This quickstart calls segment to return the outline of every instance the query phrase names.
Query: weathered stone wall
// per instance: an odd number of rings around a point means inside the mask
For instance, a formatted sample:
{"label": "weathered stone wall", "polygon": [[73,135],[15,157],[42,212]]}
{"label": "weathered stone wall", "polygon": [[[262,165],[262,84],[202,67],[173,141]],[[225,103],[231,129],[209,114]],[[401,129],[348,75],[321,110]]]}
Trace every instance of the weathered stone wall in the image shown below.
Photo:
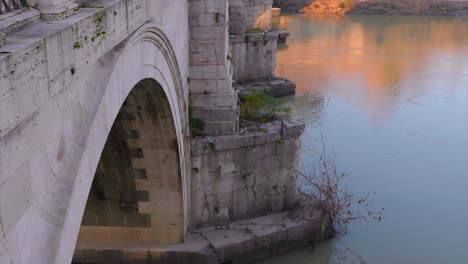
{"label": "weathered stone wall", "polygon": [[271,12],[272,0],[229,0],[229,17],[230,27],[229,31],[231,35],[244,34],[249,30],[256,29],[261,29],[267,31],[271,30],[272,22],[272,16]]}
{"label": "weathered stone wall", "polygon": [[231,37],[230,45],[232,54],[232,60],[234,67],[234,80],[237,82],[241,82],[265,80],[273,78],[275,73],[276,65],[276,56],[278,32],[272,31],[274,32],[256,33],[251,33],[243,35],[235,35]]}
{"label": "weathered stone wall", "polygon": [[278,36],[278,32],[270,32],[271,28],[271,14],[272,0],[230,0],[230,46],[231,58],[234,69],[233,72],[234,81],[240,82],[266,80],[273,78],[276,66],[276,53]]}
{"label": "weathered stone wall", "polygon": [[247,25],[245,17],[244,2],[244,0],[229,0],[229,35],[245,34],[245,33],[247,29]]}
{"label": "weathered stone wall", "polygon": [[205,132],[210,135],[231,135],[236,133],[238,125],[237,118],[237,93],[232,86],[232,67],[231,62],[228,58],[229,52],[229,6],[227,0],[191,0],[189,9],[190,23],[190,105],[193,117],[198,118],[203,120],[205,124]]}
{"label": "weathered stone wall", "polygon": [[304,128],[302,123],[286,123],[281,125],[279,121],[260,129],[267,132],[250,131],[244,135],[217,137],[216,142],[211,143],[204,137],[192,141],[192,226],[197,227],[209,225],[222,225],[232,221],[284,211],[296,202],[300,183],[297,170],[300,166],[300,137]]}
{"label": "weathered stone wall", "polygon": [[[61,21],[51,22],[37,21],[19,30],[8,34],[0,51],[0,263],[70,263],[79,229],[85,205],[100,155],[113,122],[127,95],[137,82],[149,77],[160,83],[168,97],[174,119],[181,158],[180,165],[184,183],[187,176],[184,169],[189,166],[188,125],[187,115],[188,101],[188,5],[186,0],[136,1],[124,0],[94,1],[99,8],[82,8],[75,14]],[[188,187],[184,186],[184,200],[188,195]]]}

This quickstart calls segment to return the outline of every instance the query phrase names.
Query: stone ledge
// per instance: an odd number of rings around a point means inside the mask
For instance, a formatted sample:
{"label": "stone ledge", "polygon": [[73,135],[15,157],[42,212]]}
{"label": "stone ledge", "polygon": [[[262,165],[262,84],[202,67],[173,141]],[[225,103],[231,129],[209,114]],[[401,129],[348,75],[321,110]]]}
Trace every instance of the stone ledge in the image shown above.
{"label": "stone ledge", "polygon": [[271,80],[254,82],[250,82],[235,84],[236,89],[239,91],[239,96],[241,97],[249,94],[252,89],[255,89],[263,91],[271,96],[276,97],[280,97],[294,95],[296,92],[296,84],[285,78],[277,77]]}
{"label": "stone ledge", "polygon": [[[279,142],[282,140],[301,136],[306,124],[302,122],[294,120],[289,122],[285,121],[282,122],[278,120],[273,122],[260,125],[260,129],[255,130],[251,129],[244,129],[237,135],[196,138],[192,139],[191,150],[192,155],[201,155],[212,154],[214,148],[210,145],[215,145],[216,152],[220,152],[240,148],[255,146],[272,142]],[[214,143],[209,143],[214,141]]]}
{"label": "stone ledge", "polygon": [[15,31],[20,29],[28,24],[33,22],[39,19],[41,15],[39,11],[33,8],[22,8],[24,9],[14,11],[10,13],[4,14],[0,16],[0,32],[5,33],[3,34],[8,34]]}
{"label": "stone ledge", "polygon": [[188,262],[176,262],[190,256],[191,263],[212,264],[231,260],[235,263],[242,263],[247,260],[259,260],[269,256],[269,250],[273,248],[278,249],[286,244],[288,250],[307,246],[328,238],[328,228],[321,223],[319,215],[307,220],[292,220],[288,212],[275,214],[234,222],[222,227],[208,227],[189,231],[186,241],[181,244],[163,245],[159,244],[103,242],[98,243],[86,242],[79,242],[76,247],[74,262],[81,263],[94,263],[99,260],[106,264],[111,262],[107,262],[105,257],[114,256],[125,263],[136,257],[142,263],[149,258],[153,261],[162,261],[160,263],[186,263]]}
{"label": "stone ledge", "polygon": [[[244,255],[255,252],[254,256],[259,255],[259,251],[274,247],[279,244],[289,243],[302,240],[302,246],[306,246],[311,242],[316,242],[326,238],[327,229],[321,224],[319,214],[315,215],[313,219],[297,221],[291,219],[288,212],[275,214],[244,220],[238,221],[231,223],[226,226],[217,228],[211,227],[194,230],[191,234],[199,234],[207,240],[212,247],[219,262],[230,260],[234,258],[240,258]],[[246,257],[247,259],[252,258],[252,253],[250,257]]]}
{"label": "stone ledge", "polygon": [[[118,8],[121,3],[126,3],[122,0],[115,0],[109,1],[105,0],[104,0],[94,2],[100,8],[81,8],[71,16],[70,16],[58,21],[44,21],[40,20],[35,23],[29,23],[23,27],[17,28],[17,31],[11,32],[11,36],[6,36],[14,40],[11,43],[7,42],[4,46],[0,48],[0,62],[7,57],[15,53],[24,51],[29,47],[36,45],[40,46],[42,42],[51,40],[58,35],[63,35],[67,33],[83,29],[75,27],[86,24],[92,24],[95,19],[95,17],[98,13],[105,14],[105,18],[113,11]],[[107,34],[104,46],[108,47],[110,42],[112,42],[116,44],[122,41],[121,35],[115,37],[119,39],[112,38]],[[73,46],[76,39],[70,37],[65,44]],[[85,47],[78,47],[74,50],[76,51],[85,49]],[[39,14],[39,11],[31,8],[35,14]],[[127,31],[132,31],[133,29],[128,28]],[[127,18],[124,19],[129,23]]]}
{"label": "stone ledge", "polygon": [[276,41],[280,38],[279,37],[282,32],[275,30],[272,31],[255,33],[248,33],[236,35],[230,35],[230,41],[229,39],[230,44],[241,43],[246,43],[262,41]]}
{"label": "stone ledge", "polygon": [[290,36],[290,33],[286,31],[280,31],[278,35],[278,43],[286,43],[287,38]]}

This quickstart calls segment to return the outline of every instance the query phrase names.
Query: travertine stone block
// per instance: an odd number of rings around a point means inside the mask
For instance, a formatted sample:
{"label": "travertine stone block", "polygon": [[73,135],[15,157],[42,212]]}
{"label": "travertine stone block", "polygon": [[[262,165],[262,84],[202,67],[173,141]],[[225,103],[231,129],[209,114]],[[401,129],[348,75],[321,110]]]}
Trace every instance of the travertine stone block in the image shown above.
{"label": "travertine stone block", "polygon": [[230,39],[232,56],[233,74],[235,82],[260,81],[271,79],[274,77],[276,65],[276,55],[278,35],[278,31],[271,31],[273,32],[257,33],[253,33],[242,35],[234,36]]}
{"label": "travertine stone block", "polygon": [[227,222],[269,214],[281,212],[293,206],[298,199],[300,182],[299,176],[296,172],[300,167],[300,137],[304,128],[304,123],[295,122],[286,124],[278,121],[261,127],[261,131],[250,130],[242,135],[215,137],[210,141],[205,138],[195,139],[192,144],[192,222],[195,227],[211,225],[221,225]]}
{"label": "travertine stone block", "polygon": [[[190,28],[190,106],[197,110],[193,112],[193,117],[209,121],[206,125],[206,132],[211,135],[232,134],[237,130],[237,115],[212,115],[210,110],[221,108],[229,108],[230,113],[237,113],[237,95],[232,86],[232,69],[229,50],[229,7],[228,0],[194,0],[189,2],[189,15],[191,23]],[[222,128],[225,123],[226,127]]]}

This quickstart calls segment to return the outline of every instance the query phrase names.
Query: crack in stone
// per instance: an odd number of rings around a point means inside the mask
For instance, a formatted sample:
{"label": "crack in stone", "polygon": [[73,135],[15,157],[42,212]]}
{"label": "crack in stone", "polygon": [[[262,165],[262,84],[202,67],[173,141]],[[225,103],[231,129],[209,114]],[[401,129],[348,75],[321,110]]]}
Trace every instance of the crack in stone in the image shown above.
{"label": "crack in stone", "polygon": [[219,255],[216,249],[212,243],[206,236],[203,232],[200,232],[192,231],[193,234],[197,234],[199,235],[208,242],[209,245],[209,249],[215,254],[218,259],[219,259]]}

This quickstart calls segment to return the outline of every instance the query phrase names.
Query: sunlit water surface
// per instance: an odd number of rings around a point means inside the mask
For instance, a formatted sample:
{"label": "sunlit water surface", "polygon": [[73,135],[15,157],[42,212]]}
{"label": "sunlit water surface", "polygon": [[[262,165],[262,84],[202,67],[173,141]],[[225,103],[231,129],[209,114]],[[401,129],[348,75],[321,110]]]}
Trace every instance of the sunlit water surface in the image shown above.
{"label": "sunlit water surface", "polygon": [[386,208],[383,223],[353,224],[346,235],[321,244],[313,250],[305,249],[271,259],[261,263],[291,263],[295,264],[330,263],[423,263],[468,263],[468,96],[468,18],[368,16],[322,18],[294,15],[281,17],[277,22],[279,27],[292,33],[286,46],[282,46],[278,54],[277,74],[287,77],[297,82],[299,94],[291,101],[295,116],[306,121],[306,130],[303,136],[302,162],[304,172],[310,171],[321,150],[320,134],[324,136],[327,149],[334,152],[339,170],[350,173],[347,183],[354,193],[376,192],[372,199],[375,206]]}

